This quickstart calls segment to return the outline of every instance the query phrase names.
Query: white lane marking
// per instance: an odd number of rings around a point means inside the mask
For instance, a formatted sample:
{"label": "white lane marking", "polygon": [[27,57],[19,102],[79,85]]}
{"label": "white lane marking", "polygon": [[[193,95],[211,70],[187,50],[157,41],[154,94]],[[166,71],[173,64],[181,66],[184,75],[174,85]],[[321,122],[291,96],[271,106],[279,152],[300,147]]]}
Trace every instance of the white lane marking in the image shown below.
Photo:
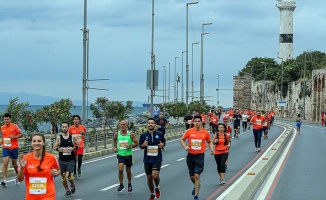
{"label": "white lane marking", "polygon": [[177,160],[175,161],[181,161],[185,159],[186,158],[181,158]]}
{"label": "white lane marking", "polygon": [[163,168],[169,166],[171,164],[166,164],[162,166],[160,167]]}
{"label": "white lane marking", "polygon": [[140,174],[133,177],[135,178],[138,178],[145,175],[145,173]]}
{"label": "white lane marking", "polygon": [[[134,178],[138,178],[146,175],[147,174],[144,173],[134,176]],[[163,168],[169,166],[169,164],[166,164],[162,166],[160,167]]]}
{"label": "white lane marking", "polygon": [[295,138],[296,136],[297,138],[297,132],[294,128],[294,135],[290,140],[281,156],[271,174],[267,180],[266,183],[260,193],[258,199],[265,199],[274,181],[277,174],[280,169],[281,165],[283,164],[284,160],[288,153]]}
{"label": "white lane marking", "polygon": [[284,129],[284,131],[280,135],[266,150],[248,170],[238,179],[215,200],[223,200],[230,192],[231,191],[240,183],[245,176],[247,176],[248,172],[250,172],[254,166],[255,167],[262,159],[261,158],[265,156],[270,150],[277,142],[283,135],[286,130],[287,130],[286,128],[282,126]]}
{"label": "white lane marking", "polygon": [[113,185],[112,185],[108,187],[102,189],[99,191],[105,191],[111,189],[120,185],[121,184],[115,184]]}

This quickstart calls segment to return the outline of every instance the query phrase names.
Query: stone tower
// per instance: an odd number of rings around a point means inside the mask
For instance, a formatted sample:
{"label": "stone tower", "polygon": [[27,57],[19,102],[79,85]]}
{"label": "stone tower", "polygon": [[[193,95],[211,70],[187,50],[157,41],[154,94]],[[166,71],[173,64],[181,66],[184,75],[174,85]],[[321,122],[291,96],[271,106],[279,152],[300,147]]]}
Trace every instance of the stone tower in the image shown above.
{"label": "stone tower", "polygon": [[283,61],[294,58],[293,57],[293,13],[296,7],[296,4],[294,0],[278,0],[276,5],[280,11],[280,25],[279,46],[278,58],[283,58]]}

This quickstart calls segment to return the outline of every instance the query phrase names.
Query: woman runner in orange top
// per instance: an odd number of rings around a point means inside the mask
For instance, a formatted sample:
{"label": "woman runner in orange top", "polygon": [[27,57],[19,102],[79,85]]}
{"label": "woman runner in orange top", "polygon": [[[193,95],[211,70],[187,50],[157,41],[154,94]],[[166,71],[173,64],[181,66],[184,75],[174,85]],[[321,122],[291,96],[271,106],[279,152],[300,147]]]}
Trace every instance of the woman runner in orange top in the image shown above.
{"label": "woman runner in orange top", "polygon": [[218,130],[213,136],[211,140],[213,141],[214,149],[214,155],[217,166],[217,170],[220,178],[221,184],[225,185],[225,175],[226,171],[225,164],[228,158],[228,154],[230,145],[230,136],[225,132],[227,128],[226,124],[220,123],[217,125]]}
{"label": "woman runner in orange top", "polygon": [[26,190],[25,197],[26,200],[56,200],[56,193],[54,181],[54,177],[60,175],[60,170],[58,162],[55,156],[52,154],[45,152],[45,138],[43,134],[35,133],[37,134],[33,134],[32,139],[31,145],[33,149],[33,152],[20,156],[19,161],[21,168],[18,173],[17,177],[20,182],[25,179]]}

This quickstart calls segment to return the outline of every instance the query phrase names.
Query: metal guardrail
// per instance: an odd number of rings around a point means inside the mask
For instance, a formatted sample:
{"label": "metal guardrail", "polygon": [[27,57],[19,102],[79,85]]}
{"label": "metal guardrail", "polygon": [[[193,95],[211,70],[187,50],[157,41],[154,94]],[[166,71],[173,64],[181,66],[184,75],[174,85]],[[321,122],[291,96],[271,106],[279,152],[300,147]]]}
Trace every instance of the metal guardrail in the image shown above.
{"label": "metal guardrail", "polygon": [[[87,134],[85,136],[85,149],[86,153],[93,151],[97,151],[100,149],[105,149],[112,148],[113,144],[113,137],[114,131],[113,131],[109,129],[105,129],[105,130],[106,131],[93,129],[94,130],[88,130]],[[19,155],[28,153],[32,151],[31,142],[27,141],[24,137],[19,140],[20,149],[19,147]],[[172,136],[179,134],[185,131],[185,127],[183,125],[181,126],[172,125],[170,128],[166,129],[166,132],[165,137]],[[57,152],[53,150],[55,139],[57,138],[53,137],[51,139],[51,135],[47,134],[46,136],[45,134],[46,140],[46,151],[52,153],[57,154]],[[144,127],[138,127],[138,130],[134,130],[133,132],[135,133],[137,137],[139,137],[141,133],[145,132],[147,129]],[[0,147],[0,158],[2,162],[2,150]]]}

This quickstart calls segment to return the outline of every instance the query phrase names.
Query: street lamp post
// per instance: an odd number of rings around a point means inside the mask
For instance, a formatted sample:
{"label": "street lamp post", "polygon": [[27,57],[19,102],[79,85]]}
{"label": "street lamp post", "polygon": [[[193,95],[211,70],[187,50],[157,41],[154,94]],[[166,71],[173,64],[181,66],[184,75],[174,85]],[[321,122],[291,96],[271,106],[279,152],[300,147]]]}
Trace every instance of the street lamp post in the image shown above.
{"label": "street lamp post", "polygon": [[[284,62],[283,58],[279,57],[278,57],[281,61],[282,59],[282,63],[281,76],[281,101],[283,101],[283,68],[284,70],[283,66],[283,62]],[[281,117],[283,117],[283,109],[284,109],[282,105],[281,107]]]}
{"label": "street lamp post", "polygon": [[219,104],[219,79],[220,75],[218,73],[217,76],[217,82],[218,80],[217,84],[218,82],[217,87],[217,104],[216,108],[218,108]]}
{"label": "street lamp post", "polygon": [[306,72],[305,74],[306,68],[306,51],[304,51],[305,55],[304,70],[304,85],[303,96],[304,94],[303,101],[303,117],[304,121],[306,119],[305,112],[305,106],[306,92]]}
{"label": "street lamp post", "polygon": [[166,101],[166,66],[163,66],[163,74],[162,72],[163,76],[163,103],[167,102]]}
{"label": "street lamp post", "polygon": [[168,84],[169,88],[168,86],[168,102],[170,102],[170,87],[171,89],[170,80],[170,62],[169,64],[169,68],[168,69],[169,73]]}
{"label": "street lamp post", "polygon": [[194,80],[193,65],[193,45],[195,44],[199,44],[199,42],[196,42],[192,43],[192,103],[194,100]]}
{"label": "street lamp post", "polygon": [[183,70],[184,72],[183,67],[183,54],[187,51],[182,51],[182,64],[181,71],[182,69],[181,74],[181,80],[182,78],[181,83],[181,102],[184,102],[184,85]]}
{"label": "street lamp post", "polygon": [[209,34],[208,32],[204,32],[204,26],[207,25],[211,25],[212,23],[211,22],[207,23],[203,23],[202,25],[201,42],[201,60],[200,77],[200,100],[203,106],[204,102],[204,82],[203,65],[203,35],[208,34]]}
{"label": "street lamp post", "polygon": [[189,5],[198,4],[198,1],[194,2],[192,2],[186,3],[186,105],[188,110],[188,105],[189,89],[189,71],[188,54],[188,15]]}
{"label": "street lamp post", "polygon": [[176,65],[176,59],[179,58],[180,58],[180,56],[176,56],[175,59],[174,66],[175,64],[174,69],[174,78],[175,76],[174,80],[175,84],[174,82],[174,102],[177,102],[177,80]]}

